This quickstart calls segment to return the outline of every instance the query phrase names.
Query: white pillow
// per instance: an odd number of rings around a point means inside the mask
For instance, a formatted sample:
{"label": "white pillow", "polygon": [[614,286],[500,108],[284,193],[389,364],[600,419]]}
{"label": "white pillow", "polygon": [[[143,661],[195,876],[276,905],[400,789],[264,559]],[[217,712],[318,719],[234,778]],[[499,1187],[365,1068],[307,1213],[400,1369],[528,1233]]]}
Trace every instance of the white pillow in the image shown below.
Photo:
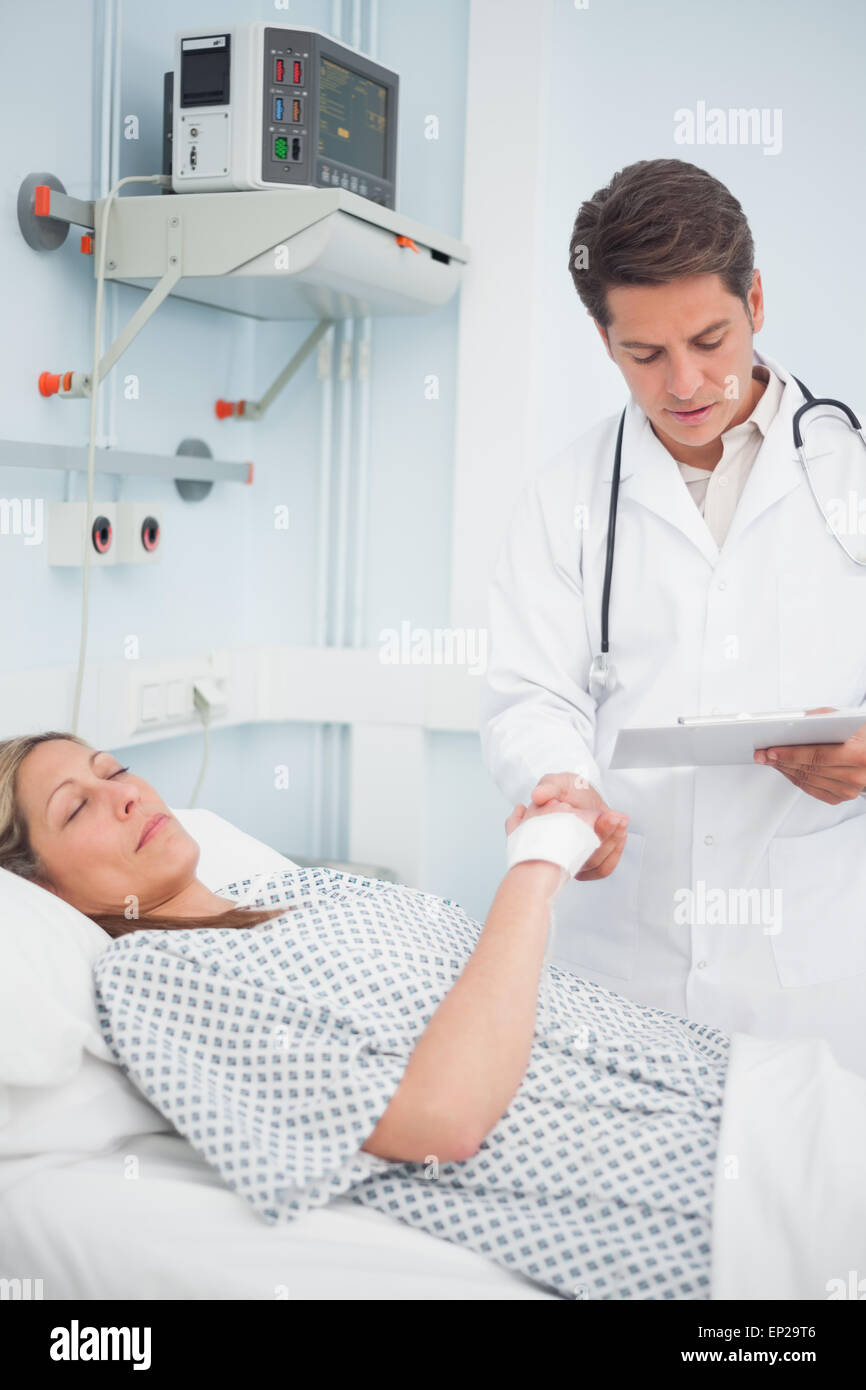
{"label": "white pillow", "polygon": [[[0,869],[0,1126],[11,1126],[6,1141],[0,1140],[0,1153],[42,1152],[40,1145],[62,1148],[64,1131],[74,1151],[103,1149],[114,1123],[118,1138],[134,1132],[136,1116],[146,1125],[142,1132],[171,1128],[123,1076],[105,1043],[96,1012],[92,962],[112,941],[106,932],[59,897],[6,870]],[[291,861],[210,811],[169,809],[199,843],[201,852],[196,875],[214,892],[236,878],[293,866]],[[100,1114],[100,1093],[106,1110]]]}
{"label": "white pillow", "polygon": [[80,1064],[82,1047],[103,1060],[111,1060],[97,1021],[91,965],[112,939],[101,928],[57,896],[8,871],[0,869],[0,1085],[49,1086],[69,1081]]}
{"label": "white pillow", "polygon": [[258,873],[298,867],[293,862],[261,841],[237,828],[217,814],[205,809],[178,810],[170,808],[172,813],[200,845],[200,856],[195,876],[211,891],[217,891],[238,878],[250,877]]}
{"label": "white pillow", "polygon": [[4,1088],[7,1097],[5,1119],[0,1128],[0,1191],[6,1186],[10,1175],[10,1159],[26,1159],[36,1154],[67,1154],[73,1157],[111,1149],[122,1137],[171,1131],[174,1126],[127,1080],[117,1063],[100,1060],[85,1050],[75,1074],[61,1085],[28,1087],[12,1086]]}

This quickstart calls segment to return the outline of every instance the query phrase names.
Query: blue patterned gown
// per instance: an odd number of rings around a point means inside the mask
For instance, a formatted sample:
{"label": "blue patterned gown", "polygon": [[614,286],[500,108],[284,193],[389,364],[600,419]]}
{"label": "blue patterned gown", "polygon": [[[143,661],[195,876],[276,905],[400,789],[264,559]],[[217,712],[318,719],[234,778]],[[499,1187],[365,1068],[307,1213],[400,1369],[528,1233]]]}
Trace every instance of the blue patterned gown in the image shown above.
{"label": "blue patterned gown", "polygon": [[130,1079],[266,1222],[285,1222],[344,1193],[411,1226],[473,1250],[569,1299],[701,1299],[709,1297],[713,1179],[730,1039],[716,1030],[628,1000],[549,965],[527,1071],[507,1110],[470,1160],[449,1163],[389,1161],[360,1151],[392,1097],[421,1034],[475,947],[480,927],[455,903],[403,886],[320,868],[288,870],[230,884],[219,893],[253,905],[287,905],[281,917],[249,929],[140,930],[114,941],[94,964],[100,1020],[109,1045]]}

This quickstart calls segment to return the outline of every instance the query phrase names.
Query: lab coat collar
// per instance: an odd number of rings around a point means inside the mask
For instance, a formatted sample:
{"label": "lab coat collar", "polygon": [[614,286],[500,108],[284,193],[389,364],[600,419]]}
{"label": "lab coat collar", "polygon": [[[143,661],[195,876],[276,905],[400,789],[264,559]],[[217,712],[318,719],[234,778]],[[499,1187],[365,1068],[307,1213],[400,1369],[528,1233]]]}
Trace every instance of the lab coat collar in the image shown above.
{"label": "lab coat collar", "polygon": [[[676,528],[700,550],[711,566],[715,566],[721,553],[680,474],[676,462],[653,433],[649,419],[631,396],[627,405],[623,439],[620,496],[649,508]],[[778,500],[804,481],[804,474],[793,446],[792,429],[793,414],[804,398],[791,374],[766,355],[753,349],[753,363],[765,365],[779,376],[784,386],[778,411],[771,423],[744,486],[725,543],[729,550],[748,525]],[[603,476],[606,483],[613,480],[613,453],[612,449]]]}

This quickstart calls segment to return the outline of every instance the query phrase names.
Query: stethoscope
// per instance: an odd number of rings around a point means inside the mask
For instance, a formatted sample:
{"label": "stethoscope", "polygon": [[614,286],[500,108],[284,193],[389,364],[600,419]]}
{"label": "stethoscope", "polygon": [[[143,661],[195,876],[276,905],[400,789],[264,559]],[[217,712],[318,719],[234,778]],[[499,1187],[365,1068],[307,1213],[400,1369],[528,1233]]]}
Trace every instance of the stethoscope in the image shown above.
{"label": "stethoscope", "polygon": [[[627,406],[620,417],[616,446],[608,525],[605,568],[602,598],[601,651],[593,658],[589,675],[589,692],[596,700],[613,691],[618,685],[616,669],[609,661],[609,602],[614,553],[616,523],[622,454],[622,442]],[[806,399],[793,416],[793,434],[794,444],[813,497],[833,537],[853,562],[862,566],[866,565],[866,556],[859,558],[851,553],[831,524],[813,485],[805,457],[800,423],[805,413],[817,406],[830,406],[842,411],[866,448],[866,436],[852,410],[842,402],[829,398],[815,398],[798,378],[793,377]]]}

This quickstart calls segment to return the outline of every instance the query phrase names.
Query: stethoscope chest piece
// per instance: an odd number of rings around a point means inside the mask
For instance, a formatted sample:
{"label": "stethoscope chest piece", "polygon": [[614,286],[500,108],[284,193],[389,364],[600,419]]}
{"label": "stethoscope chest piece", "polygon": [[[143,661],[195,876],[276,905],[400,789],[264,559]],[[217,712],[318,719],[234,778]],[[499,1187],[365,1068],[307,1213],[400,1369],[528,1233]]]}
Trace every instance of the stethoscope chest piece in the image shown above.
{"label": "stethoscope chest piece", "polygon": [[613,692],[619,684],[616,668],[609,660],[607,653],[603,652],[594,657],[589,671],[589,693],[594,699],[598,700]]}

